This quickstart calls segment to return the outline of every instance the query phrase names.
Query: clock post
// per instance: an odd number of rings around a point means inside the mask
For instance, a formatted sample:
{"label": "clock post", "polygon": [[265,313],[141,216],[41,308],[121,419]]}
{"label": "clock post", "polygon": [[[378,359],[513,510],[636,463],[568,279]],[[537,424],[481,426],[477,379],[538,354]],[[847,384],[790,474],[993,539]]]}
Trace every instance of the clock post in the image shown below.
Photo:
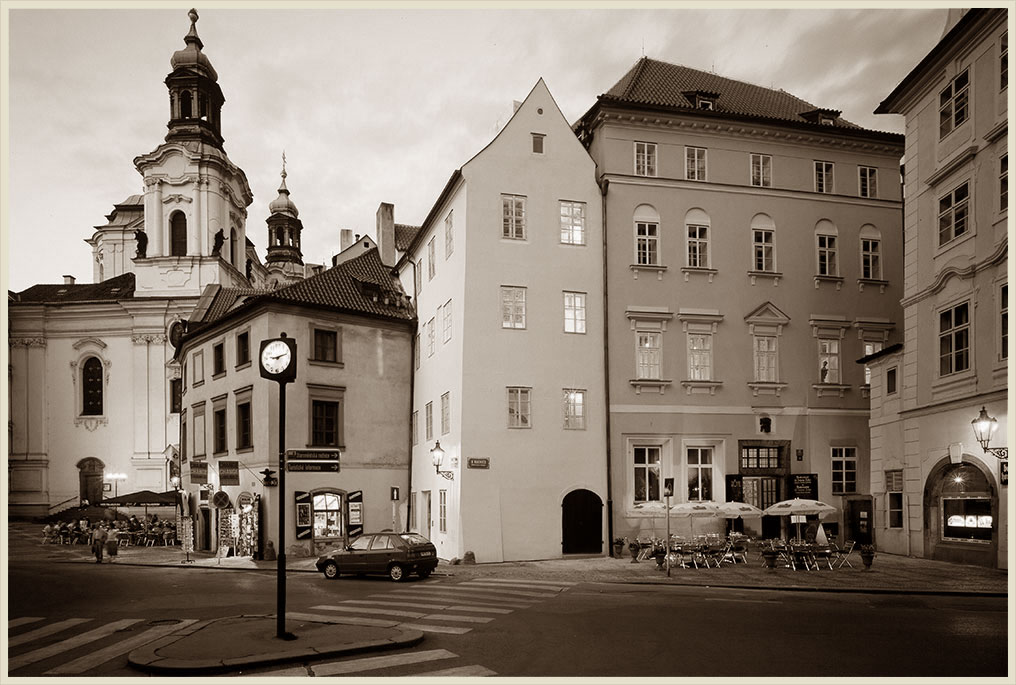
{"label": "clock post", "polygon": [[296,379],[296,340],[287,337],[286,332],[281,332],[279,338],[265,340],[261,342],[259,355],[260,375],[264,378],[276,381],[279,386],[279,472],[278,485],[279,531],[278,535],[279,547],[277,554],[277,638],[287,640],[297,639],[294,634],[285,631],[286,597],[286,566],[285,543],[286,519],[285,513],[286,499],[285,491],[286,409],[286,385]]}

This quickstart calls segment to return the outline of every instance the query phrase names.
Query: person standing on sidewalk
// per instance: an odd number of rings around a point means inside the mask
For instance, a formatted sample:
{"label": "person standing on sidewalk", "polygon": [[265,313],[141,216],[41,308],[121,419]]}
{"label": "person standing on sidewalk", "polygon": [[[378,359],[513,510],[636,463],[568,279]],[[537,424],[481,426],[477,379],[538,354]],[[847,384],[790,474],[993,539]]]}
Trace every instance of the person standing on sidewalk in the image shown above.
{"label": "person standing on sidewalk", "polygon": [[115,524],[110,526],[105,544],[107,554],[111,563],[115,561],[118,553],[118,530]]}
{"label": "person standing on sidewalk", "polygon": [[91,543],[93,552],[96,558],[96,563],[101,563],[103,555],[103,548],[107,538],[107,533],[103,525],[97,525],[91,534]]}

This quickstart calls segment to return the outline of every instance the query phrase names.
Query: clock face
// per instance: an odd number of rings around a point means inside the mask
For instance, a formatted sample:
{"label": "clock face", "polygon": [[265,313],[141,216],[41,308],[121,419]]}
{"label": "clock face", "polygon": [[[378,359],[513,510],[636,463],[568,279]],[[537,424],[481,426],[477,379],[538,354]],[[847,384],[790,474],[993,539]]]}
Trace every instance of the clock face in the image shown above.
{"label": "clock face", "polygon": [[291,351],[288,345],[280,340],[275,340],[264,347],[261,356],[261,364],[264,369],[272,374],[280,374],[288,368],[292,361]]}

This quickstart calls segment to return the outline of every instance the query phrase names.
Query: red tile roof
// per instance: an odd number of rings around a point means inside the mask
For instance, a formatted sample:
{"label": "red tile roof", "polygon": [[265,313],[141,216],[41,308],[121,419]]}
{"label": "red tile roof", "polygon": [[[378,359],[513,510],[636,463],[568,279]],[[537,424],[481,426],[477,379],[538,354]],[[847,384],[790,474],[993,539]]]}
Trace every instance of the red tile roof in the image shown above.
{"label": "red tile roof", "polygon": [[422,227],[418,226],[414,226],[396,223],[394,226],[395,232],[395,244],[396,250],[405,252],[413,240]]}
{"label": "red tile roof", "polygon": [[135,277],[133,273],[127,273],[95,284],[36,284],[14,295],[12,302],[30,303],[37,304],[111,302],[133,298],[135,289]]}

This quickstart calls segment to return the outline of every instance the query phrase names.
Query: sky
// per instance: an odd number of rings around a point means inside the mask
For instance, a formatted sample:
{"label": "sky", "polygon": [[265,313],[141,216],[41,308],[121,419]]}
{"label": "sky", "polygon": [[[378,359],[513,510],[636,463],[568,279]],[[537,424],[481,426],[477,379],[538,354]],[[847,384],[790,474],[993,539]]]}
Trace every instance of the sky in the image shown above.
{"label": "sky", "polygon": [[396,223],[421,224],[451,173],[484,147],[511,116],[513,99],[522,101],[541,77],[572,124],[643,56],[783,90],[867,128],[903,133],[903,117],[871,113],[940,39],[946,20],[946,5],[882,9],[799,4],[790,9],[772,9],[762,2],[719,10],[655,3],[639,9],[582,5],[467,9],[455,2],[438,9],[417,5],[358,8],[324,2],[285,5],[193,0],[142,5],[66,3],[60,8],[38,3],[5,2],[8,34],[0,54],[10,73],[2,93],[7,137],[2,216],[5,288],[18,292],[36,283],[60,283],[64,274],[92,283],[91,249],[85,242],[118,202],[144,189],[132,160],[162,144],[170,114],[165,81],[173,52],[183,48],[191,5],[199,11],[197,29],[225,96],[221,124],[227,154],[246,174],[255,198],[248,210],[247,234],[264,260],[269,203],[277,196],[283,150],[287,160],[287,185],[301,214],[304,262],[327,263],[338,250],[341,228],[373,236],[378,204],[393,202]]}

